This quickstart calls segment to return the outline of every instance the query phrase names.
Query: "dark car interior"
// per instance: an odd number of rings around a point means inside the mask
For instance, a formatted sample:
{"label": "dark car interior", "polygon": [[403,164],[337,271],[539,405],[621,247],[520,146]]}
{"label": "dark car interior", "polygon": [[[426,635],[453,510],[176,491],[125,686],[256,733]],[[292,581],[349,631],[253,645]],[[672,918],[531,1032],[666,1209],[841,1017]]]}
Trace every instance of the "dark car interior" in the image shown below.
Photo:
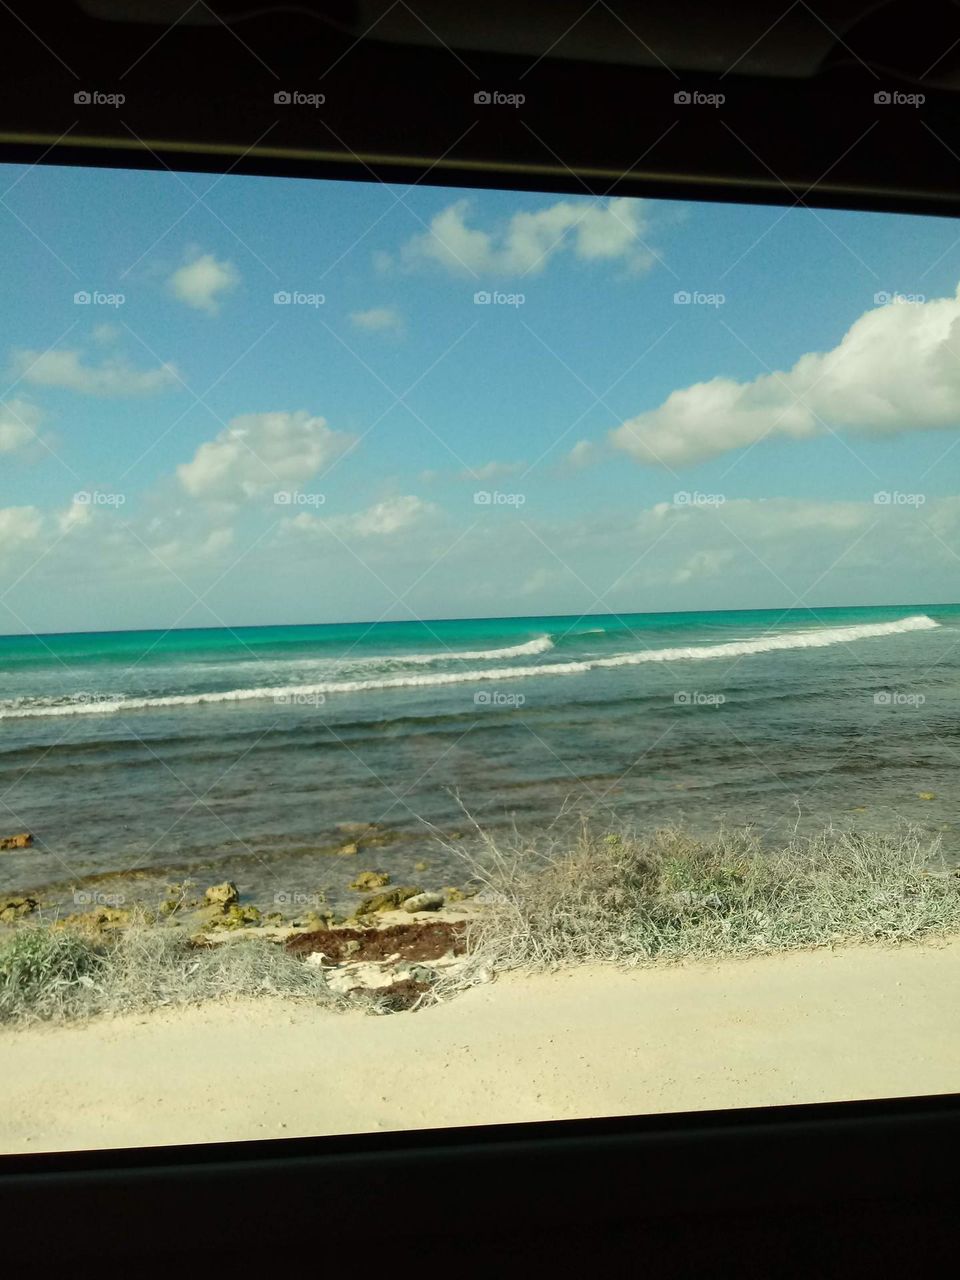
{"label": "dark car interior", "polygon": [[[0,4],[0,161],[21,164],[101,166],[669,198],[957,215],[960,205],[960,7],[948,0],[750,0],[726,8],[700,0],[494,0],[478,6],[439,0],[172,0],[10,0]],[[82,1274],[236,1265],[246,1274],[270,1266],[322,1273],[334,1265],[465,1271],[635,1272],[653,1275],[889,1275],[948,1264],[955,1256],[956,1187],[949,1164],[960,1134],[959,1097],[949,1096],[384,1134],[0,1158],[0,1227],[8,1272],[51,1266]],[[324,98],[322,111],[284,97],[294,89]],[[894,109],[912,97],[923,109]]]}

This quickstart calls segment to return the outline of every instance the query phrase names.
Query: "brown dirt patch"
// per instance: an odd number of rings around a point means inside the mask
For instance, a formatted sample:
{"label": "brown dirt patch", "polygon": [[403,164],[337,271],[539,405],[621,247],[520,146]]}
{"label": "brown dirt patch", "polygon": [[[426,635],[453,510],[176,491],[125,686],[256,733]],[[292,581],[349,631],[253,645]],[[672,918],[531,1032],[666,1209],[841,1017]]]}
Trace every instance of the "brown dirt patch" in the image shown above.
{"label": "brown dirt patch", "polygon": [[368,1001],[383,1010],[390,1012],[401,1012],[409,1010],[418,1003],[423,995],[430,991],[430,983],[418,982],[411,978],[396,981],[388,987],[375,989],[361,988],[354,988],[350,993],[355,999]]}
{"label": "brown dirt patch", "polygon": [[286,949],[295,955],[323,954],[332,964],[346,961],[381,961],[398,953],[402,960],[418,961],[438,959],[451,952],[458,956],[465,952],[465,921],[449,922],[441,921],[392,925],[381,929],[340,928],[313,931],[292,936],[285,943]]}

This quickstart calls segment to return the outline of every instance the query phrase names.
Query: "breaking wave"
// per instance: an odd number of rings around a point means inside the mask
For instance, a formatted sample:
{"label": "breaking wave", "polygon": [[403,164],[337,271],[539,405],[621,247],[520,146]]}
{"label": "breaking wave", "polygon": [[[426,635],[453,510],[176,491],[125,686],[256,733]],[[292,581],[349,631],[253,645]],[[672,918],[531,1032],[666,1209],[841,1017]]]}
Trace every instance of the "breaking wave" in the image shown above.
{"label": "breaking wave", "polygon": [[[576,675],[594,670],[672,661],[694,661],[741,657],[778,651],[808,649],[937,628],[939,624],[926,615],[913,615],[896,621],[797,631],[713,644],[642,650],[603,657],[520,666],[386,675],[361,679],[328,680],[315,683],[148,697],[80,695],[48,705],[13,703],[0,703],[0,719],[121,712],[270,700],[279,704],[368,691],[441,686],[468,683],[479,684],[533,677]],[[554,647],[549,635],[520,645],[493,650],[412,656],[396,660],[411,666],[456,659],[474,661],[541,654]]]}

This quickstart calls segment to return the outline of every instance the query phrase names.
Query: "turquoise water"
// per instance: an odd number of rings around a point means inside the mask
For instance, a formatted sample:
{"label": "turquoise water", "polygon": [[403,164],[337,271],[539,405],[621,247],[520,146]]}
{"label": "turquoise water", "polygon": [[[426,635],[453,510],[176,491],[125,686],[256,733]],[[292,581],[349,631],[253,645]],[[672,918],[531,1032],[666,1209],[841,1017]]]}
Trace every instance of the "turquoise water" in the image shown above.
{"label": "turquoise water", "polygon": [[0,637],[0,831],[30,829],[35,849],[4,856],[4,888],[40,888],[61,901],[102,875],[134,871],[148,887],[171,878],[231,875],[252,899],[268,906],[276,896],[323,891],[336,902],[362,863],[327,852],[343,839],[338,824],[378,821],[396,841],[360,857],[408,880],[421,860],[439,884],[462,874],[434,838],[465,824],[457,797],[484,826],[515,825],[529,832],[591,812],[602,823],[626,821],[642,826],[683,819],[696,828],[751,821],[771,837],[831,821],[884,830],[906,817],[942,831],[949,851],[959,853],[950,793],[960,746],[960,606],[914,604],[879,608],[550,617]]}

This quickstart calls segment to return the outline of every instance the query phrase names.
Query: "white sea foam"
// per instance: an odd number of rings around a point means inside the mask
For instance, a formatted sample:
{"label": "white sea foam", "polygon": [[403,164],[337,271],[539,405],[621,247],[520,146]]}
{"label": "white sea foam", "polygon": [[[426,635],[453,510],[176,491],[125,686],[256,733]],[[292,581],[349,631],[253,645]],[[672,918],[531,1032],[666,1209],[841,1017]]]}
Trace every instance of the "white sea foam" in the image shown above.
{"label": "white sea foam", "polygon": [[[890,622],[786,632],[722,643],[643,650],[596,658],[523,666],[390,675],[362,679],[334,680],[291,686],[249,688],[195,694],[91,700],[67,705],[39,706],[0,706],[0,719],[119,712],[268,700],[286,703],[297,699],[380,690],[442,686],[464,683],[480,684],[531,677],[576,675],[595,670],[656,662],[693,661],[740,657],[778,651],[814,648],[937,628],[939,624],[925,615],[917,615]],[[548,636],[514,648],[455,655],[476,661],[494,654],[501,657],[542,652],[553,646]],[[532,645],[545,645],[535,651]]]}

